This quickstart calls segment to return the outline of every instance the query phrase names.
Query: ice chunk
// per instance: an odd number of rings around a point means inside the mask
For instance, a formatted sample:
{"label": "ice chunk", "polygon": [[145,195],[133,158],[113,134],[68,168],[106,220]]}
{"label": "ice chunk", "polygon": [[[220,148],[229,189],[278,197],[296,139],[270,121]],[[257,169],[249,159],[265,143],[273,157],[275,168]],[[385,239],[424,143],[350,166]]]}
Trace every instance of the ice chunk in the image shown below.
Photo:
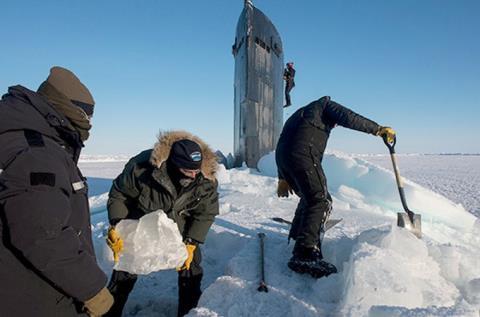
{"label": "ice chunk", "polygon": [[216,175],[217,180],[219,183],[220,184],[226,184],[231,182],[230,175],[227,170],[225,166],[221,165],[219,165],[218,168]]}
{"label": "ice chunk", "polygon": [[345,289],[343,314],[351,316],[364,316],[363,312],[368,311],[371,306],[402,306],[410,309],[419,308],[425,308],[429,306],[446,307],[453,306],[460,293],[453,283],[445,279],[441,274],[441,270],[438,264],[428,253],[427,245],[424,240],[418,239],[406,230],[393,225],[390,229],[384,228],[377,228],[362,232],[358,237],[349,261],[344,267]]}
{"label": "ice chunk", "polygon": [[180,233],[176,224],[166,216],[162,209],[144,216],[138,220],[132,220],[126,219],[119,222],[116,226],[117,231],[124,242],[124,247],[120,257],[119,263],[115,265],[114,269],[129,272],[133,274],[148,274],[152,272],[174,268],[182,265],[187,257],[187,252]]}
{"label": "ice chunk", "polygon": [[257,164],[257,168],[262,175],[273,177],[277,178],[277,168],[275,158],[275,152],[273,151],[266,155],[260,158],[260,159]]}

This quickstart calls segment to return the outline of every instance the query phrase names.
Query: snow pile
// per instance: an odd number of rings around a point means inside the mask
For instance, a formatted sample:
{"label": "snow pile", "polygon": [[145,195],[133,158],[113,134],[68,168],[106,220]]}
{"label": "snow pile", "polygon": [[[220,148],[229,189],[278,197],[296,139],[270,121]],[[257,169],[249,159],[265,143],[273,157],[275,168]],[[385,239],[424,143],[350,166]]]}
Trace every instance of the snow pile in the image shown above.
{"label": "snow pile", "polygon": [[[392,171],[381,168],[361,159],[337,153],[324,156],[322,165],[326,174],[329,191],[347,199],[365,203],[363,210],[369,208],[378,212],[393,215],[403,211],[394,175]],[[431,224],[425,229],[429,234],[436,235],[429,229],[437,226],[440,230],[444,224],[456,229],[471,230],[477,217],[465,211],[461,205],[453,203],[444,197],[418,185],[404,178],[404,188],[408,206],[413,211],[422,215],[423,222]],[[263,175],[276,176],[274,152],[260,159],[259,169]],[[441,234],[433,237],[437,239],[445,239]]]}
{"label": "snow pile", "polygon": [[[476,216],[480,216],[480,183],[480,155],[407,155],[401,154],[397,155],[402,175],[414,181],[422,186],[441,194],[454,202],[461,203],[469,211]],[[390,157],[381,155],[373,156],[362,156],[366,160],[380,166],[391,169],[391,164]]]}
{"label": "snow pile", "polygon": [[[294,273],[286,266],[294,244],[287,244],[288,226],[271,221],[272,217],[292,218],[299,199],[295,196],[280,199],[276,197],[276,170],[273,153],[264,157],[259,164],[260,172],[245,167],[229,170],[221,166],[218,172],[220,200],[220,213],[208,235],[206,243],[202,245],[204,276],[202,287],[204,291],[197,308],[190,312],[189,316],[358,316],[386,317],[478,316],[480,305],[480,221],[460,206],[410,181],[405,181],[406,198],[410,208],[422,214],[424,236],[420,240],[407,231],[396,226],[396,213],[402,210],[393,173],[363,160],[336,153],[324,157],[324,167],[333,201],[332,217],[344,220],[327,232],[323,245],[325,260],[337,266],[339,273],[316,280],[308,276]],[[171,270],[152,273],[139,279],[124,311],[126,316],[174,316],[176,312],[176,273]],[[257,291],[259,279],[259,253],[258,232],[266,233],[265,259],[266,281],[270,292],[262,293]],[[106,225],[105,214],[92,215],[95,246],[100,259],[99,245],[103,245]],[[106,197],[98,197],[97,208]]]}
{"label": "snow pile", "polygon": [[343,273],[345,293],[343,300],[344,304],[343,313],[350,316],[360,316],[376,306],[402,306],[408,308],[435,306],[453,306],[460,293],[453,283],[443,277],[439,264],[430,256],[426,243],[406,231],[393,226],[380,229],[374,229],[361,233],[356,240],[349,262],[345,264]]}
{"label": "snow pile", "polygon": [[[166,215],[161,209],[159,211],[147,214],[138,220],[130,220],[126,219],[121,221],[116,225],[116,229],[124,243],[123,250],[120,255],[119,262],[112,267],[116,270],[125,271],[135,274],[147,274],[162,270],[173,269],[182,265],[187,257],[187,252],[176,224],[170,219]],[[113,260],[113,256],[105,243],[102,248],[106,249],[101,253],[111,253],[107,260],[110,264]],[[104,263],[103,267],[109,265]],[[105,262],[105,256],[102,257]]]}
{"label": "snow pile", "polygon": [[263,175],[273,177],[277,177],[277,169],[274,152],[270,153],[271,154],[266,155],[261,158],[260,159],[257,164],[257,168],[261,173]]}

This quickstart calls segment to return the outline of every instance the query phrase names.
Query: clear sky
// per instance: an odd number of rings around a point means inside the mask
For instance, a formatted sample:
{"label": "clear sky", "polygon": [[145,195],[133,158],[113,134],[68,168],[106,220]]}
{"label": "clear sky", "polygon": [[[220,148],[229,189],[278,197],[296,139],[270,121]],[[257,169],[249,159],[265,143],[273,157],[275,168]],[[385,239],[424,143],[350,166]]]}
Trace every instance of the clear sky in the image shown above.
{"label": "clear sky", "polygon": [[[238,18],[243,7],[243,0],[175,1],[146,0],[114,1],[108,0],[56,1],[1,1],[0,38],[0,90],[3,95],[11,85],[20,84],[35,90],[48,74],[51,65],[70,67],[89,88],[97,102],[93,121],[94,127],[83,154],[133,154],[152,146],[159,130],[184,129],[195,133],[216,149],[228,152],[233,150],[233,89],[234,61],[231,50]],[[292,92],[293,106],[285,110],[285,118],[302,106],[325,95],[383,125],[392,126],[398,132],[397,153],[480,152],[480,0],[320,1],[253,0],[254,5],[265,13],[276,26],[283,40],[285,59],[294,61],[297,71],[296,86]],[[333,129],[328,148],[355,153],[387,153],[381,139],[343,128]]]}

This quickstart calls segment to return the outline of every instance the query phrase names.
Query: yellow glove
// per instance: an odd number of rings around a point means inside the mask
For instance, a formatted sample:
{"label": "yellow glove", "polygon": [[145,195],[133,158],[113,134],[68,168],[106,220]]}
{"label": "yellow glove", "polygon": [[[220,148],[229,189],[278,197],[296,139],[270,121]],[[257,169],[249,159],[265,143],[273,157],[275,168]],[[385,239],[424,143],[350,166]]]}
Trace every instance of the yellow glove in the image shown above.
{"label": "yellow glove", "polygon": [[118,264],[119,258],[119,256],[123,249],[123,241],[117,231],[116,231],[114,226],[110,226],[108,232],[108,236],[106,240],[107,244],[111,249],[113,252],[114,258],[114,262]]}
{"label": "yellow glove", "polygon": [[194,252],[196,248],[196,245],[191,244],[187,244],[185,245],[188,255],[188,256],[183,265],[184,266],[178,267],[177,266],[177,271],[188,270],[190,269],[191,262],[193,261]]}
{"label": "yellow glove", "polygon": [[280,179],[278,180],[277,191],[277,196],[280,197],[287,197],[290,195],[288,194],[293,194],[293,190],[292,189],[286,180],[282,179]]}
{"label": "yellow glove", "polygon": [[84,309],[88,314],[90,316],[101,316],[109,311],[114,302],[114,299],[108,289],[104,287],[104,288],[92,298],[84,302]]}
{"label": "yellow glove", "polygon": [[395,138],[395,132],[392,128],[388,127],[380,127],[376,134],[376,135],[381,137],[387,140],[388,143],[393,143]]}

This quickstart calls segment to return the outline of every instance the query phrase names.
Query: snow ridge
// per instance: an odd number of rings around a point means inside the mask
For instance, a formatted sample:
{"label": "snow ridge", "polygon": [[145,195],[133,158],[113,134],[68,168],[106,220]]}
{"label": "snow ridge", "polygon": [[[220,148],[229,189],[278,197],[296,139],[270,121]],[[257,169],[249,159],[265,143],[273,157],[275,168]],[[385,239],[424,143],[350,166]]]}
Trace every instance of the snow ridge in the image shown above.
{"label": "snow ridge", "polygon": [[[280,199],[276,197],[276,171],[273,154],[264,157],[259,164],[260,172],[245,167],[231,170],[219,169],[220,213],[203,247],[204,292],[196,309],[190,312],[189,316],[416,316],[477,316],[480,306],[480,221],[461,206],[410,181],[405,181],[405,191],[410,209],[421,212],[423,219],[424,238],[418,239],[404,229],[396,227],[396,212],[402,211],[393,174],[389,171],[358,158],[336,153],[325,156],[323,165],[329,182],[329,188],[334,200],[333,218],[344,218],[342,222],[328,232],[324,241],[324,257],[339,268],[339,273],[317,280],[290,271],[286,264],[290,256],[293,244],[287,244],[288,226],[273,222],[270,217],[292,218],[298,199],[294,197]],[[125,312],[127,316],[174,316],[176,312],[176,273],[172,271],[160,271],[140,278],[127,304]],[[266,275],[269,293],[257,292],[259,277],[259,247],[257,235],[260,231],[266,233],[265,261]],[[94,227],[94,239],[99,256],[105,253],[103,239],[106,222],[104,212],[92,216]]]}

